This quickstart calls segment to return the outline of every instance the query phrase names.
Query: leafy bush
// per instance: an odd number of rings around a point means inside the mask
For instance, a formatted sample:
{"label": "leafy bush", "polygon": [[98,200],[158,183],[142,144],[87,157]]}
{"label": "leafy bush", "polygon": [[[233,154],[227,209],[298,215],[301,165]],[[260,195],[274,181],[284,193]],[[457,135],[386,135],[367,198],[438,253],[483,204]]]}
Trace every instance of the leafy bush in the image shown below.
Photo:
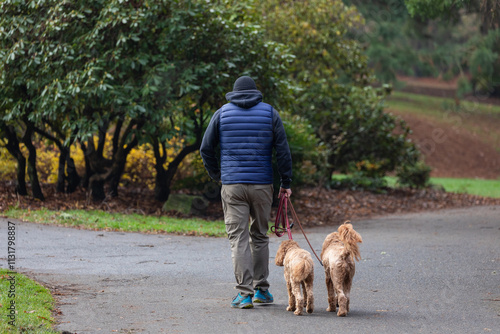
{"label": "leafy bush", "polygon": [[207,185],[213,183],[207,172],[204,167],[203,162],[200,155],[198,151],[191,154],[183,160],[183,165],[179,169],[176,174],[176,181],[171,189],[175,190],[186,189],[194,190],[203,191]]}
{"label": "leafy bush", "polygon": [[380,88],[369,87],[352,87],[341,100],[341,106],[324,119],[323,125],[320,129],[320,135],[327,144],[330,150],[329,161],[332,171],[339,171],[343,173],[358,172],[369,177],[383,177],[386,173],[394,170],[399,166],[416,161],[415,156],[416,146],[407,140],[410,130],[403,121],[390,114],[384,112],[384,99],[388,89],[385,91]]}
{"label": "leafy bush", "polygon": [[316,136],[313,128],[307,120],[297,115],[291,116],[283,113],[282,118],[292,156],[293,180],[293,186],[318,184],[321,180],[327,169],[327,156],[326,147]]}
{"label": "leafy bush", "polygon": [[341,189],[360,190],[364,190],[379,193],[384,192],[387,187],[387,182],[384,178],[378,177],[371,177],[367,176],[363,173],[358,172],[349,175],[344,178],[333,178],[331,184],[331,188]]}
{"label": "leafy bush", "polygon": [[[124,174],[123,174],[120,185],[124,186],[132,184],[146,186],[150,189],[154,189],[155,175],[154,164],[155,160],[151,145],[145,144],[132,149],[128,157]],[[58,167],[59,151],[56,146],[47,141],[40,140],[36,143],[37,149],[37,168],[41,182],[51,184],[57,182],[57,171]],[[0,180],[13,180],[16,176],[16,169],[17,165],[15,160],[7,151],[7,149],[0,146]],[[71,145],[71,156],[80,175],[84,175],[85,169],[84,154],[80,147],[76,145]],[[169,141],[169,148],[166,153],[170,157],[165,164],[165,167],[172,159],[177,149],[179,140],[175,138]],[[107,133],[104,154],[105,157],[110,157],[112,153],[112,136]],[[177,179],[185,174],[185,168],[182,163],[179,172],[180,176],[175,178]],[[21,143],[21,150],[27,158],[27,149]]]}
{"label": "leafy bush", "polygon": [[6,148],[0,146],[0,180],[14,180],[16,177],[16,162],[14,158],[10,155]]}
{"label": "leafy bush", "polygon": [[397,171],[398,183],[403,186],[407,186],[411,188],[426,188],[429,184],[431,168],[422,161],[418,161],[417,163],[413,164],[406,164],[400,167]]}

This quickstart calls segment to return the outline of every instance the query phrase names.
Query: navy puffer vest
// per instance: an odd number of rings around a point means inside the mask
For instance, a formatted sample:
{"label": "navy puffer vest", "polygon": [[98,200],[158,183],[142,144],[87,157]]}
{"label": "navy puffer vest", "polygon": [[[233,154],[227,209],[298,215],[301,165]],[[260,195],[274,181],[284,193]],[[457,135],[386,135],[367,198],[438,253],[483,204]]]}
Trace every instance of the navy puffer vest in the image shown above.
{"label": "navy puffer vest", "polygon": [[248,109],[239,107],[232,103],[225,104],[220,111],[220,120],[219,125],[221,156],[221,179],[223,184],[247,183],[248,184],[273,184],[272,158],[273,136],[273,107],[265,102],[261,102]]}

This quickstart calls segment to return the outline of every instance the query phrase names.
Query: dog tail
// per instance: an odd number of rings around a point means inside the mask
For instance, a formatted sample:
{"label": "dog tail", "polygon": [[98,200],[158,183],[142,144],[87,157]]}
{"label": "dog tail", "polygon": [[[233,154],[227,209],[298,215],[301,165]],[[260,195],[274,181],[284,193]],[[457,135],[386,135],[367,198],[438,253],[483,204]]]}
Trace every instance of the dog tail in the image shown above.
{"label": "dog tail", "polygon": [[313,264],[312,260],[304,259],[304,260],[292,267],[292,273],[293,277],[300,281],[304,281],[310,274],[313,270]]}
{"label": "dog tail", "polygon": [[361,259],[358,243],[362,243],[362,239],[360,235],[354,230],[352,225],[350,221],[346,221],[338,228],[339,238],[343,243],[345,248],[344,255],[352,257],[358,261]]}

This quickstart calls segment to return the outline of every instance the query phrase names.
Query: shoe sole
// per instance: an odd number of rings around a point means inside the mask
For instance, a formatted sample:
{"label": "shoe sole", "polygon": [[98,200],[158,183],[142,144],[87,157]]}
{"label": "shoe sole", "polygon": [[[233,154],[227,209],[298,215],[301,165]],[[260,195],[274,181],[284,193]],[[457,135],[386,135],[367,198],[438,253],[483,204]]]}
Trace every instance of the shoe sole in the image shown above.
{"label": "shoe sole", "polygon": [[254,298],[253,303],[268,304],[273,303],[273,300],[269,301],[265,301],[257,299],[255,299]]}
{"label": "shoe sole", "polygon": [[248,304],[243,306],[235,305],[231,307],[233,308],[248,309],[253,308],[253,304]]}

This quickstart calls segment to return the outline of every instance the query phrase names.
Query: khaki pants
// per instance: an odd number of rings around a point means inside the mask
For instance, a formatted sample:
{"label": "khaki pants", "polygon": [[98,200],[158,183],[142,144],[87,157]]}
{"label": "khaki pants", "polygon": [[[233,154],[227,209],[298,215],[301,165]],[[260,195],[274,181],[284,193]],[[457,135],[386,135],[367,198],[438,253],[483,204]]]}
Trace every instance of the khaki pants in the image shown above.
{"label": "khaki pants", "polygon": [[237,283],[236,288],[242,296],[254,295],[254,289],[259,288],[264,291],[270,286],[267,280],[269,273],[269,238],[267,234],[272,202],[273,185],[245,184],[232,184],[230,185],[222,185],[221,193],[226,229],[230,243],[234,273]]}

